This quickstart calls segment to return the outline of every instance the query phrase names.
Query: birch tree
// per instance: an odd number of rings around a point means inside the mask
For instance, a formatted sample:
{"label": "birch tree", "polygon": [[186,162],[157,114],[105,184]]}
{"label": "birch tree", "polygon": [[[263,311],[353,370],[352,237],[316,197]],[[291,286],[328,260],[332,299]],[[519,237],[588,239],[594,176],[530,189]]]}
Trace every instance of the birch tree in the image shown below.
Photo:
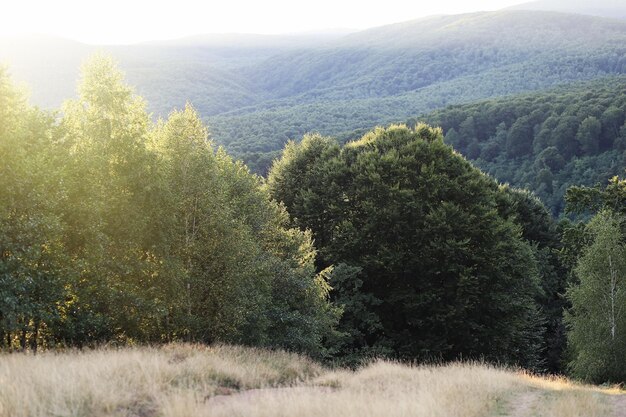
{"label": "birch tree", "polygon": [[626,380],[626,367],[624,363],[626,359],[626,245],[620,229],[624,219],[611,211],[603,210],[593,218],[587,227],[587,231],[591,236],[592,242],[583,252],[574,271],[580,283],[569,288],[566,294],[573,305],[566,319],[570,329],[568,339],[572,355],[572,359],[569,365],[572,373],[581,378],[596,382],[622,382]]}

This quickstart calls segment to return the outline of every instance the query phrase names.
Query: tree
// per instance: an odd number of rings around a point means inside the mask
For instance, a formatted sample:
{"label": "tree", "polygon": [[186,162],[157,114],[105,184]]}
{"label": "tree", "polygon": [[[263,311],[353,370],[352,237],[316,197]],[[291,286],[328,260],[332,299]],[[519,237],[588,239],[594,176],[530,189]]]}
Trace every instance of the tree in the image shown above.
{"label": "tree", "polygon": [[[271,171],[268,182],[273,197],[284,203],[301,228],[310,228],[320,251],[319,269],[335,266],[332,297],[345,309],[340,329],[349,336],[341,348],[344,355],[390,352],[397,357],[427,359],[485,358],[533,366],[537,365],[541,333],[535,297],[538,290],[537,267],[530,245],[520,237],[520,229],[513,219],[498,214],[496,197],[500,192],[497,184],[444,144],[440,130],[420,124],[413,130],[403,126],[376,129],[357,141],[349,143],[339,150],[327,141],[305,139],[301,145],[291,144]],[[320,149],[335,149],[324,157],[310,157],[324,152],[311,152],[315,143],[324,144]]]}
{"label": "tree", "polygon": [[91,343],[115,338],[121,341],[149,338],[153,329],[145,324],[160,321],[162,309],[157,301],[162,299],[158,272],[160,267],[159,253],[163,242],[159,238],[157,218],[161,206],[152,204],[157,198],[159,188],[154,155],[146,147],[150,125],[144,102],[123,81],[123,76],[110,57],[95,55],[83,65],[78,98],[65,103],[59,135],[68,157],[64,176],[67,209],[64,214],[65,231],[64,242],[68,252],[81,266],[80,276],[73,290],[75,297],[74,307],[68,315],[76,325],[69,326],[66,337],[76,343]]}
{"label": "tree", "polygon": [[210,142],[207,129],[191,105],[154,125],[146,113],[142,99],[134,94],[110,58],[97,56],[84,65],[78,98],[65,104],[62,119],[29,108],[21,94],[12,87],[0,69],[0,239],[0,343],[7,348],[36,349],[40,345],[86,346],[101,343],[156,343],[174,340],[241,343],[302,351],[320,358],[330,355],[323,343],[338,336],[335,328],[340,311],[328,302],[328,271],[315,271],[315,254],[310,233],[291,228],[285,208],[272,201],[261,179]]}
{"label": "tree", "polygon": [[536,180],[537,184],[545,186],[545,191],[552,195],[553,190],[553,182],[554,178],[552,173],[549,168],[544,168],[539,170],[536,176]]}
{"label": "tree", "polygon": [[562,355],[566,345],[565,330],[563,319],[563,311],[567,304],[563,296],[566,289],[569,269],[562,260],[563,245],[561,241],[561,233],[552,215],[538,198],[529,191],[502,186],[501,202],[499,206],[503,216],[513,217],[522,230],[522,238],[528,242],[532,248],[540,279],[541,291],[536,294],[535,300],[541,309],[542,331],[543,342],[541,355],[545,362],[545,370],[552,373],[558,373],[563,371]]}
{"label": "tree", "polygon": [[567,297],[573,305],[566,318],[569,328],[568,338],[571,350],[572,358],[569,364],[569,368],[573,375],[594,382],[626,382],[626,369],[623,358],[626,347],[626,264],[626,246],[622,231],[623,217],[609,211],[603,210],[594,217],[587,227],[587,231],[592,237],[592,243],[584,249],[575,269],[575,274],[579,281],[579,285],[572,285],[567,292]]}
{"label": "tree", "polygon": [[477,138],[476,128],[475,121],[473,116],[468,116],[459,126],[459,139],[456,143],[450,142],[459,149],[465,150],[466,146]]}
{"label": "tree", "polygon": [[579,150],[579,144],[576,138],[579,125],[579,121],[577,117],[564,115],[559,120],[558,124],[552,133],[550,145],[554,146],[558,149],[560,153],[566,161],[578,154]]}
{"label": "tree", "polygon": [[209,139],[208,131],[193,108],[188,104],[184,110],[172,112],[166,122],[161,123],[153,133],[153,143],[160,157],[159,170],[164,182],[166,215],[163,225],[170,254],[167,258],[171,299],[165,319],[168,329],[168,339],[180,337],[190,340],[209,342],[232,335],[241,324],[243,308],[241,291],[245,290],[250,272],[244,268],[246,261],[241,262],[242,268],[237,275],[233,264],[239,258],[240,250],[249,245],[248,240],[227,213],[228,202],[222,190],[223,184],[220,178],[216,158]]}
{"label": "tree", "polygon": [[[344,184],[342,179],[337,176],[336,180],[326,181],[324,180],[339,171],[332,167],[332,163],[340,152],[340,147],[333,139],[319,135],[306,135],[300,143],[290,142],[286,145],[281,158],[275,161],[267,181],[267,187],[270,194],[274,198],[288,207],[292,222],[295,226],[303,230],[309,228],[316,231],[315,236],[316,245],[319,252],[320,264],[330,265],[326,260],[326,254],[325,250],[331,237],[326,231],[325,224],[332,220],[336,206],[331,205],[330,198],[340,192]],[[321,163],[329,160],[329,164]]]}
{"label": "tree", "polygon": [[56,332],[67,296],[66,289],[73,276],[63,249],[62,238],[63,229],[59,211],[59,201],[63,194],[60,178],[60,171],[51,133],[53,126],[52,117],[28,106],[24,95],[13,86],[5,70],[0,67],[0,179],[0,273],[0,345],[10,349],[18,347],[23,350],[30,346],[35,352],[40,344],[47,344]]}
{"label": "tree", "polygon": [[626,214],[626,179],[620,179],[617,175],[610,179],[605,187],[598,186],[594,187],[576,186],[570,187],[567,191],[565,197],[567,205],[566,212],[574,214],[595,214],[603,209],[622,214]]}
{"label": "tree", "polygon": [[602,149],[610,149],[612,146],[614,141],[619,135],[620,128],[624,122],[626,115],[624,111],[614,105],[610,105],[602,114],[601,119],[602,124],[601,143]]}
{"label": "tree", "polygon": [[270,200],[268,192],[262,189],[259,178],[250,174],[245,166],[234,161],[221,150],[214,150],[208,131],[193,108],[189,105],[182,111],[172,112],[166,122],[162,122],[154,132],[154,146],[160,157],[161,174],[167,191],[164,203],[169,220],[164,218],[169,248],[170,275],[173,298],[168,315],[173,322],[172,332],[189,340],[206,342],[225,341],[255,345],[278,346],[319,356],[326,354],[321,347],[322,339],[332,336],[338,312],[328,304],[328,290],[324,275],[317,275],[314,266],[314,251],[309,234],[288,228],[288,218],[282,208]]}
{"label": "tree", "polygon": [[586,155],[593,155],[597,153],[599,149],[600,143],[599,143],[602,126],[599,120],[593,116],[589,116],[583,120],[580,125],[576,137],[577,141],[579,142],[581,151]]}
{"label": "tree", "polygon": [[507,156],[514,158],[520,157],[532,153],[533,143],[533,128],[529,117],[521,117],[514,122],[509,131],[506,144]]}
{"label": "tree", "polygon": [[496,127],[496,131],[494,136],[489,139],[483,146],[480,156],[483,159],[487,161],[493,161],[501,152],[505,145],[508,131],[505,123],[503,122]]}
{"label": "tree", "polygon": [[445,141],[454,147],[459,147],[461,144],[463,140],[464,144],[466,141],[465,139],[461,139],[460,135],[455,128],[451,128],[446,132],[445,137]]}
{"label": "tree", "polygon": [[558,151],[556,147],[548,147],[537,155],[536,160],[537,168],[540,169],[547,168],[551,171],[558,172],[565,165],[565,161]]}

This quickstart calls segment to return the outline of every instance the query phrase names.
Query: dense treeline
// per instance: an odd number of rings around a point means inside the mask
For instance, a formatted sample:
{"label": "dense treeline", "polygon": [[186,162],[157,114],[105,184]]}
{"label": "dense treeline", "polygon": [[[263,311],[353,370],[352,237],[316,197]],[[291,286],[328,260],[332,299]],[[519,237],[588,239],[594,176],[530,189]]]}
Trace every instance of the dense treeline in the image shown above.
{"label": "dense treeline", "polygon": [[[580,77],[563,77],[562,70],[548,77],[544,72],[544,67],[528,68],[523,63],[514,69],[491,70],[484,73],[474,74],[427,86],[414,91],[378,98],[341,99],[331,100],[321,103],[302,103],[299,97],[286,101],[279,106],[255,107],[249,112],[228,113],[206,118],[217,134],[216,139],[235,155],[251,162],[245,155],[251,151],[260,154],[269,153],[281,148],[289,140],[296,139],[308,132],[318,132],[325,135],[343,135],[353,131],[405,120],[417,114],[425,114],[454,103],[466,103],[493,97],[505,96],[513,93],[544,89],[563,84],[563,80],[592,80],[606,75],[605,71],[594,71]],[[265,173],[267,167],[252,164],[251,168],[260,173]],[[573,58],[571,63],[545,64],[566,67],[578,61]],[[575,68],[572,73],[578,75],[590,70],[582,68],[580,72]],[[536,76],[537,80],[527,84],[525,80]],[[513,74],[523,74],[523,79]],[[508,77],[517,77],[514,81]]]}
{"label": "dense treeline", "polygon": [[[619,77],[547,92],[529,94],[459,106],[452,106],[418,119],[440,126],[444,129],[447,142],[481,168],[501,181],[532,190],[547,204],[556,216],[564,211],[564,194],[570,186],[582,184],[589,186],[605,182],[607,178],[620,174],[626,166],[626,79]],[[417,123],[413,119],[409,124]]]}
{"label": "dense treeline", "polygon": [[[417,120],[435,124],[449,123],[448,115],[456,125],[455,133],[459,133],[460,123],[453,114],[463,112],[482,120],[474,129],[488,128],[495,136],[495,130],[502,121],[509,122],[508,127],[512,126],[511,118],[531,114],[542,109],[557,115],[567,114],[562,106],[568,106],[574,117],[590,115],[588,107],[596,105],[606,110],[606,102],[613,101],[618,105],[623,102],[623,87],[626,81],[622,76],[611,76],[585,82],[570,84],[545,91],[516,95],[469,104],[446,106],[449,101],[435,99],[445,87],[439,84],[390,98],[334,101],[323,104],[296,104],[287,108],[248,114],[212,117],[210,120],[214,130],[220,132],[220,138],[225,131],[236,140],[227,144],[229,151],[246,162],[253,171],[265,176],[268,172],[277,149],[292,139],[301,137],[303,133],[312,131],[334,135],[342,143],[359,138],[374,126],[403,120],[413,126]],[[494,73],[487,73],[461,80],[452,81],[446,96],[453,96],[461,102],[470,102],[491,96],[506,95],[512,91],[492,85]],[[593,178],[579,178],[589,185],[617,173],[615,169],[602,170],[607,161],[615,160],[612,155],[598,161],[598,152],[593,149],[581,148],[576,158],[591,156],[576,166],[571,166],[563,172],[562,178],[572,175],[582,176],[581,172],[588,171],[593,174]],[[479,159],[480,153],[476,146],[466,150],[467,144],[460,143],[463,152],[483,169],[495,175],[505,175],[504,181],[539,192],[534,181],[527,180],[519,182],[512,175],[518,171],[516,166],[494,171],[493,162]],[[559,192],[552,197],[542,193],[542,199],[558,212],[563,212],[563,196],[567,185],[577,184],[574,180],[565,186],[559,185]],[[514,158],[500,149],[493,151],[498,155],[505,155],[507,160]],[[491,121],[485,119],[482,110],[489,110]],[[319,114],[329,114],[329,120],[319,120]],[[553,130],[559,126],[546,125],[538,128]],[[284,131],[275,131],[274,124],[280,125]],[[346,109],[350,109],[351,115],[341,114]],[[235,131],[233,126],[241,126],[240,130]],[[451,128],[444,126],[445,134]],[[260,136],[272,137],[268,141]],[[444,108],[432,112],[433,108]]]}
{"label": "dense treeline", "polygon": [[317,135],[306,136],[300,143],[290,142],[273,166],[267,184],[272,196],[286,205],[295,226],[312,232],[318,249],[317,268],[328,276],[332,287],[331,300],[343,309],[335,350],[337,360],[352,364],[370,356],[381,355],[414,360],[443,360],[481,358],[549,372],[564,372],[591,382],[625,382],[626,370],[621,364],[626,353],[626,311],[623,307],[626,295],[626,180],[613,177],[607,186],[568,188],[566,211],[584,219],[593,216],[590,222],[574,222],[565,218],[557,224],[548,209],[530,192],[499,185],[444,143],[442,131],[420,123],[412,129],[402,126],[381,127],[342,147],[333,139]]}
{"label": "dense treeline", "polygon": [[286,210],[272,202],[256,176],[209,143],[207,130],[192,107],[171,113],[168,119],[152,125],[142,100],[127,87],[109,59],[96,57],[83,71],[79,98],[66,103],[59,118],[26,106],[23,95],[12,86],[5,71],[0,72],[0,328],[0,347],[11,349],[44,346],[83,346],[106,342],[223,341],[290,348],[324,356],[322,340],[331,336],[338,312],[327,301],[328,288],[322,276],[315,273],[313,244],[308,234],[289,228]]}

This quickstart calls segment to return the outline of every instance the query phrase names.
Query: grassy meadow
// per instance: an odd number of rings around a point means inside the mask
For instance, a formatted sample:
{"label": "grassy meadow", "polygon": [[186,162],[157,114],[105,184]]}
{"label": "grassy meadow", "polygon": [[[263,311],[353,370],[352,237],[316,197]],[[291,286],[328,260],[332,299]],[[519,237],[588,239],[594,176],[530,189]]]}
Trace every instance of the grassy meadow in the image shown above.
{"label": "grassy meadow", "polygon": [[0,417],[132,417],[247,416],[315,416],[362,417],[371,416],[472,417],[487,416],[588,417],[621,416],[625,396],[618,388],[586,386],[561,378],[546,378],[485,365],[456,363],[438,366],[412,366],[385,361],[376,361],[355,371],[344,369],[329,369],[304,357],[283,352],[227,346],[207,346],[174,344],[159,348],[124,348],[37,354],[5,354],[0,357]]}

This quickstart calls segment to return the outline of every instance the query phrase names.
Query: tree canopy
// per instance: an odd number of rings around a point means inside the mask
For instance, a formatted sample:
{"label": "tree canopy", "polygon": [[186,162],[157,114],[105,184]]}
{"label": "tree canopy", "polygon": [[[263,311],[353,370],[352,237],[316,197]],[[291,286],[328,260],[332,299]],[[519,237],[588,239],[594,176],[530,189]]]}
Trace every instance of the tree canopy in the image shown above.
{"label": "tree canopy", "polygon": [[[503,182],[534,191],[556,216],[562,214],[565,208],[565,193],[570,186],[593,186],[622,173],[626,166],[626,95],[623,90],[623,78],[609,79],[589,83],[564,87],[547,92],[529,94],[459,106],[453,106],[409,121],[410,125],[422,120],[443,128],[448,142],[482,169]],[[470,121],[472,129],[467,128]]]}
{"label": "tree canopy", "polygon": [[420,124],[413,129],[402,126],[380,128],[341,148],[332,140],[316,135],[305,137],[300,144],[288,143],[281,159],[275,162],[268,179],[268,187],[273,197],[285,204],[297,227],[311,229],[319,251],[318,268],[335,267],[331,275],[333,300],[343,307],[342,329],[346,332],[344,352],[352,352],[357,356],[380,352],[404,358],[482,358],[539,367],[545,344],[542,339],[542,319],[536,301],[541,292],[539,262],[522,226],[509,193],[445,144],[440,130]]}
{"label": "tree canopy", "polygon": [[4,70],[0,72],[0,154],[3,181],[0,185],[0,343],[8,349],[32,346],[82,346],[105,342],[220,341],[289,348],[324,357],[324,340],[332,336],[339,311],[328,303],[328,283],[314,270],[315,251],[309,234],[289,227],[286,210],[271,200],[260,179],[212,144],[207,129],[192,106],[171,113],[167,119],[152,124],[144,103],[124,81],[111,58],[98,55],[84,65],[77,99],[66,102],[58,119],[27,106],[24,97],[12,85]]}

